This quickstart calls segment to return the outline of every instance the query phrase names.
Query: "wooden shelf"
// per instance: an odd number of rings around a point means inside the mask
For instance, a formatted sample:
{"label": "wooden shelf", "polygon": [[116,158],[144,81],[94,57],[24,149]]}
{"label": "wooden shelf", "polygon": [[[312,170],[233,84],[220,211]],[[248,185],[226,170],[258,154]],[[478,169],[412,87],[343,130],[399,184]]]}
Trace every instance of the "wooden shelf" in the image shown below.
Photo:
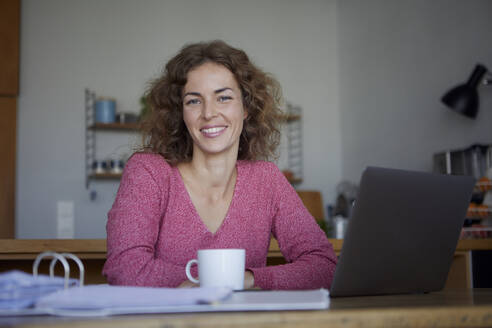
{"label": "wooden shelf", "polygon": [[279,116],[279,118],[284,122],[290,122],[298,120],[300,120],[301,116],[301,115],[285,113],[284,113]]}
{"label": "wooden shelf", "polygon": [[303,180],[300,178],[287,178],[288,181],[292,184],[298,184],[302,183]]}
{"label": "wooden shelf", "polygon": [[122,175],[122,173],[94,173],[88,176],[91,179],[102,179],[100,180],[107,179],[120,179]]}
{"label": "wooden shelf", "polygon": [[133,130],[137,131],[139,128],[139,123],[96,123],[90,126],[89,125],[89,129],[96,130],[120,130],[129,131]]}

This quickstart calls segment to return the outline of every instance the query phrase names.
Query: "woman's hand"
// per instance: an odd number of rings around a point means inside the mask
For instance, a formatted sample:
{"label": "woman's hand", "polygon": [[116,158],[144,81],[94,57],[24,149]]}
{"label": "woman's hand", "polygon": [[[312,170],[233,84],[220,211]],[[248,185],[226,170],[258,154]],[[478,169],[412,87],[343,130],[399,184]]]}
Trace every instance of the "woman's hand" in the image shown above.
{"label": "woman's hand", "polygon": [[194,283],[189,280],[186,280],[180,284],[177,288],[189,288],[198,287],[199,285]]}
{"label": "woman's hand", "polygon": [[[244,289],[253,289],[254,287],[254,276],[252,272],[248,270],[245,271],[244,282]],[[177,288],[188,288],[199,287],[199,285],[194,283],[189,280],[186,280],[180,284]]]}
{"label": "woman's hand", "polygon": [[245,271],[244,282],[244,289],[253,289],[254,287],[254,276],[252,272],[253,271],[247,270]]}

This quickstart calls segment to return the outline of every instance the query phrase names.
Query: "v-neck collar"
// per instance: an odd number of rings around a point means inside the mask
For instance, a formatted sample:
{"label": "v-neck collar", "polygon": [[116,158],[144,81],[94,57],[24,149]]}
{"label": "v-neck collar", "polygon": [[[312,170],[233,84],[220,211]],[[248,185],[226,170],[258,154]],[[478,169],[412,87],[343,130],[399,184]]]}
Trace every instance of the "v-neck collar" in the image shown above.
{"label": "v-neck collar", "polygon": [[183,179],[179,170],[177,166],[174,166],[173,168],[175,172],[177,181],[178,181],[181,192],[185,194],[187,205],[191,207],[193,214],[194,212],[193,220],[196,220],[201,229],[212,236],[216,236],[230,220],[231,209],[234,208],[240,187],[241,180],[241,164],[238,159],[235,166],[237,172],[236,179],[233,192],[233,195],[228,208],[224,217],[218,229],[214,232],[210,231],[199,214],[196,208],[191,199],[191,197],[184,183]]}

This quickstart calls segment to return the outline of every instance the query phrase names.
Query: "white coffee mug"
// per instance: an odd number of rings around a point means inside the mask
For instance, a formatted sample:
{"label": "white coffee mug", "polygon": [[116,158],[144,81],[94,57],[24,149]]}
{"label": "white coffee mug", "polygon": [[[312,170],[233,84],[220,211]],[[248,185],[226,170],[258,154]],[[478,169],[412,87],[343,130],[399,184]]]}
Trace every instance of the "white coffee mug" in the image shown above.
{"label": "white coffee mug", "polygon": [[[193,259],[188,262],[186,266],[186,274],[189,280],[200,285],[202,287],[227,287],[236,290],[242,290],[244,286],[245,260],[245,249],[204,249],[202,250],[198,250],[198,259]],[[195,262],[198,266],[198,274],[199,278],[197,279],[192,276],[190,271],[191,267]]]}

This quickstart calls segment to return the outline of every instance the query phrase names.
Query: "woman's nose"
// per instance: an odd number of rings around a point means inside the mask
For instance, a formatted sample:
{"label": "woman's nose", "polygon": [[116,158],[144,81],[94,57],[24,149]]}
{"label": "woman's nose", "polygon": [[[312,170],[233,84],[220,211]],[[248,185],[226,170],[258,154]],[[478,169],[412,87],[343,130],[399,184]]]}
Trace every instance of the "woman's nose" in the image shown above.
{"label": "woman's nose", "polygon": [[205,102],[204,106],[202,108],[202,115],[204,119],[209,120],[216,116],[218,114],[216,105],[212,102]]}

